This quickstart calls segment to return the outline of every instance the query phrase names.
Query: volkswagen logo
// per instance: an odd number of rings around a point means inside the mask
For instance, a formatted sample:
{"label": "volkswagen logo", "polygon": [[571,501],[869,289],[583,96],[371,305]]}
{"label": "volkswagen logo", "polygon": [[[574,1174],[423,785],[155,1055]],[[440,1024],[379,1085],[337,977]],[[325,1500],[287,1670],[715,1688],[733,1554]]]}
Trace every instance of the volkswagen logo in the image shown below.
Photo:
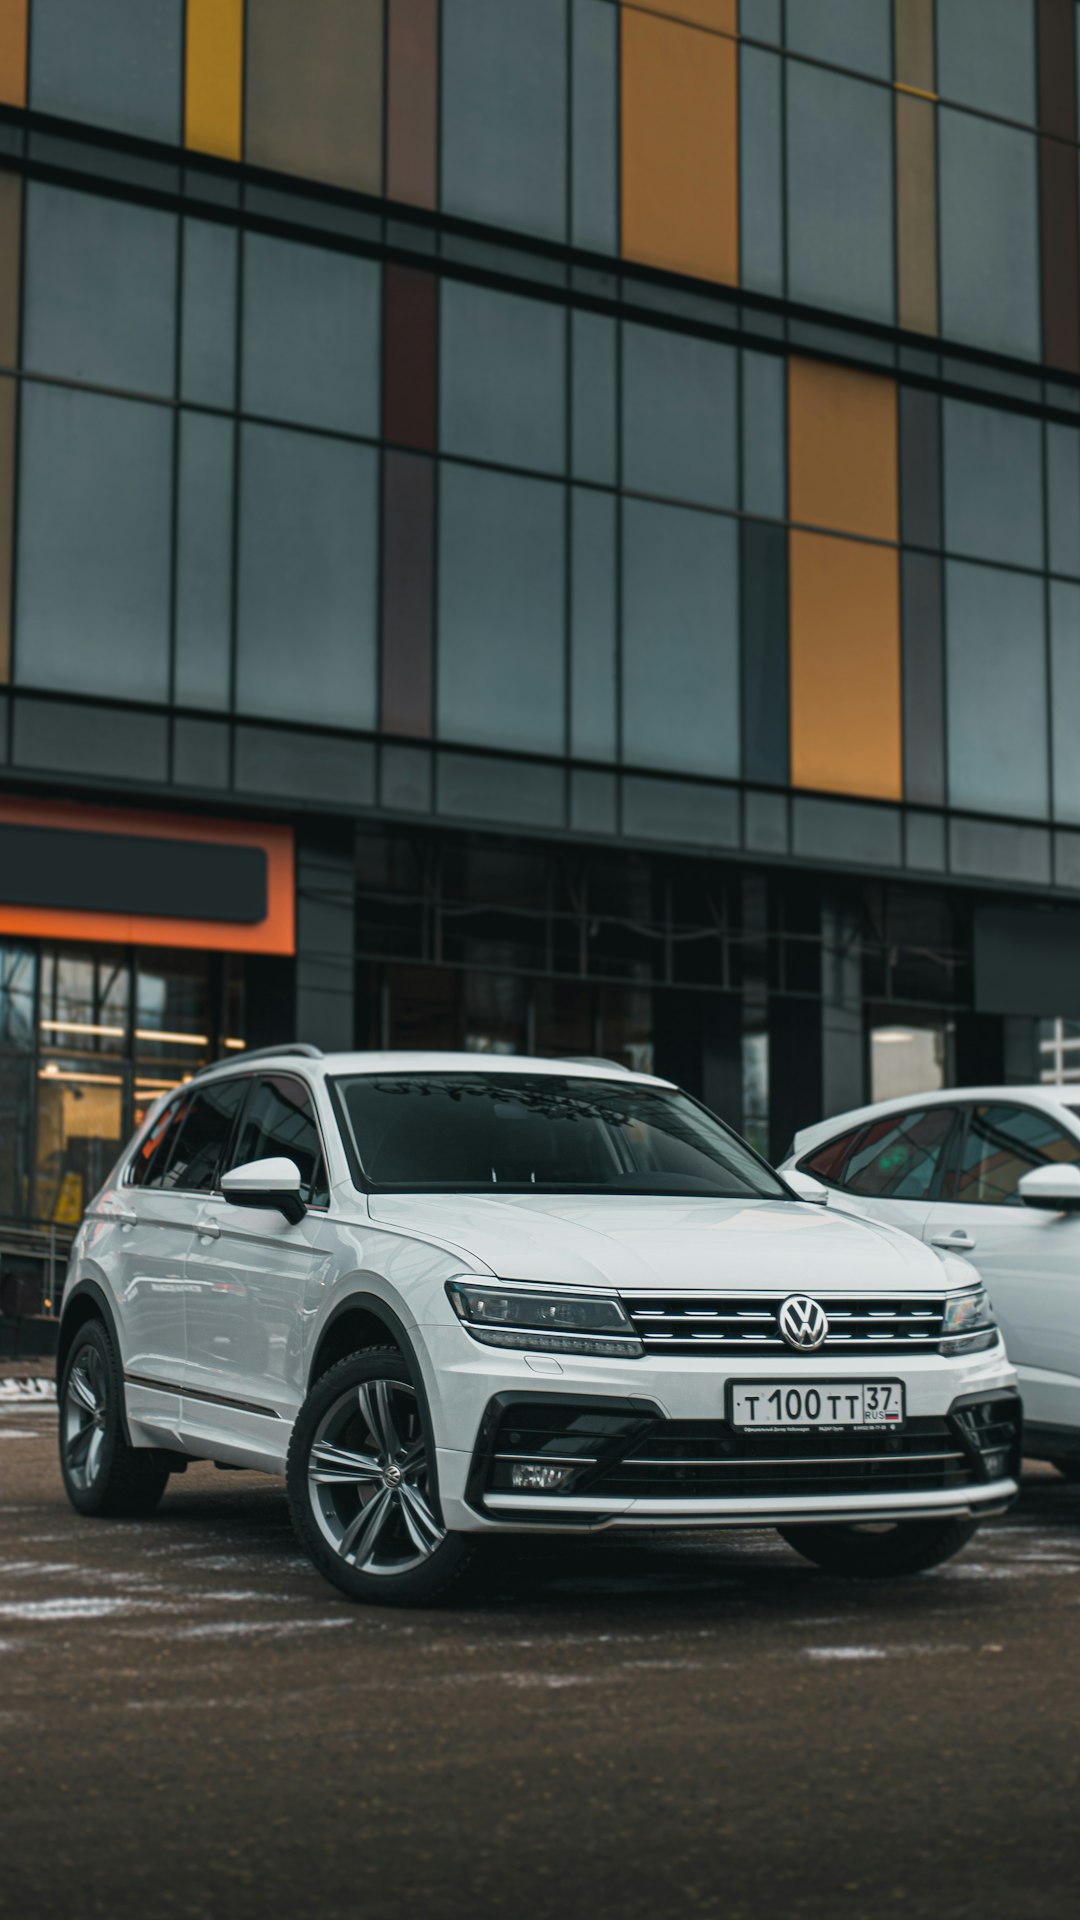
{"label": "volkswagen logo", "polygon": [[807,1296],[795,1295],[788,1298],[780,1306],[777,1317],[779,1331],[790,1346],[801,1351],[813,1351],[821,1347],[829,1331],[828,1319],[820,1303]]}

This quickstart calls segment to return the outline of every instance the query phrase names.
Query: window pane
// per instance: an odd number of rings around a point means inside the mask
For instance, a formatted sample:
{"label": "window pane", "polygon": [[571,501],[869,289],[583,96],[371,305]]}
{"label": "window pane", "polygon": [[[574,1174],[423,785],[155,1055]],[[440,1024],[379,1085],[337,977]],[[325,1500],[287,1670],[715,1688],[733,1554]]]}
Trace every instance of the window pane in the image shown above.
{"label": "window pane", "polygon": [[574,311],[571,316],[573,367],[571,434],[573,478],[605,485],[616,484],[616,324],[612,319],[585,311]]}
{"label": "window pane", "polygon": [[628,324],[623,327],[623,484],[630,489],[721,507],[737,506],[737,435],[736,354],[733,348],[651,327]]}
{"label": "window pane", "polygon": [[832,65],[862,71],[882,79],[890,79],[892,69],[891,30],[891,0],[799,0],[787,10],[787,46],[790,51],[805,54]]}
{"label": "window pane", "polygon": [[736,523],[725,517],[628,499],[623,506],[623,757],[630,764],[735,778],[739,771],[739,604]]}
{"label": "window pane", "polygon": [[562,471],[565,464],[565,366],[566,314],[555,304],[492,291],[446,279],[441,290],[440,375],[440,428],[443,451],[545,471]]}
{"label": "window pane", "polygon": [[180,139],[182,0],[57,0],[34,0],[30,60],[31,104],[36,111],[121,129],[136,136],[172,143]]}
{"label": "window pane", "polygon": [[181,411],[177,519],[176,638],[175,697],[179,704],[225,710],[229,704],[231,647],[234,426],[230,420]]}
{"label": "window pane", "polygon": [[1036,144],[1032,136],[971,115],[941,108],[938,115],[942,324],[943,332],[991,349],[1036,358],[1039,352],[1039,302]]}
{"label": "window pane", "polygon": [[877,1198],[917,1200],[928,1199],[954,1119],[954,1110],[945,1106],[884,1118],[871,1126],[860,1138],[843,1174],[842,1184],[845,1191]]}
{"label": "window pane", "polygon": [[1076,750],[1080,735],[1080,587],[1070,582],[1052,581],[1050,585],[1051,677],[1051,715],[1053,735],[1053,766],[1054,816],[1059,821],[1080,824],[1080,753]]}
{"label": "window pane", "polygon": [[156,1160],[147,1184],[191,1191],[210,1192],[219,1184],[223,1156],[247,1085],[244,1079],[237,1077],[207,1087],[186,1100],[181,1107],[182,1116],[164,1177],[158,1182]]}
{"label": "window pane", "polygon": [[1080,577],[1080,435],[1072,428],[1048,422],[1046,428],[1046,453],[1048,500],[1049,563],[1051,572]]}
{"label": "window pane", "polygon": [[442,204],[447,211],[562,240],[566,231],[567,38],[566,0],[529,0],[529,6],[508,7],[505,0],[444,0],[442,20]]}
{"label": "window pane", "polygon": [[371,449],[332,439],[247,424],[242,435],[237,701],[242,711],[341,726],[372,727],[375,713],[375,543],[377,456]]}
{"label": "window pane", "polygon": [[561,754],[565,749],[564,489],[554,484],[443,463],[440,481],[438,676],[438,731],[442,738],[508,748]]}
{"label": "window pane", "polygon": [[740,227],[743,285],[781,297],[784,291],[782,141],[782,59],[755,47],[743,46],[740,50]]}
{"label": "window pane", "polygon": [[1018,1189],[1022,1176],[1043,1165],[1070,1165],[1080,1163],[1080,1140],[1063,1132],[1052,1116],[1033,1110],[1004,1104],[976,1106],[971,1112],[961,1165],[955,1178],[955,1188],[946,1197],[960,1204],[1023,1205]]}
{"label": "window pane", "polygon": [[684,22],[694,16],[683,0],[664,17],[636,6],[621,7],[621,238],[623,255],[656,267],[735,284],[739,271],[738,94],[737,43],[724,33],[697,30]]}
{"label": "window pane", "polygon": [[832,1185],[842,1185],[847,1162],[865,1129],[859,1127],[824,1145],[798,1163],[800,1170],[813,1174],[817,1178]]}
{"label": "window pane", "polygon": [[572,0],[573,119],[572,134],[572,245],[608,253],[617,251],[617,71],[618,11],[605,0]]}
{"label": "window pane", "polygon": [[308,1092],[302,1083],[284,1074],[260,1081],[249,1103],[231,1160],[233,1168],[266,1158],[285,1158],[294,1162],[301,1174],[301,1196],[308,1205],[327,1206],[329,1199],[319,1134]]}
{"label": "window pane", "polygon": [[1005,118],[1033,123],[1036,116],[1035,53],[1035,23],[1031,0],[936,0],[938,90],[941,97]]}
{"label": "window pane", "polygon": [[135,1186],[160,1187],[178,1134],[179,1124],[186,1111],[187,1102],[179,1099],[162,1111],[141,1144],[131,1169],[131,1181]]}
{"label": "window pane", "polygon": [[790,298],[892,323],[894,313],[892,154],[892,102],[887,90],[796,61],[789,61],[787,90],[788,262]]}
{"label": "window pane", "polygon": [[341,253],[250,233],[245,238],[243,407],[248,412],[375,437],[378,432],[379,268],[372,262]]}
{"label": "window pane", "polygon": [[1041,430],[1038,420],[999,409],[946,400],[944,407],[945,488],[945,536],[948,551],[1040,570],[1043,564],[1042,470]]}
{"label": "window pane", "polygon": [[616,548],[617,507],[614,494],[575,488],[572,494],[572,614],[571,753],[575,758],[613,760],[616,753]]}
{"label": "window pane", "polygon": [[27,193],[24,364],[29,368],[95,384],[169,395],[174,391],[176,258],[177,224],[174,215],[117,200],[32,182]]}
{"label": "window pane", "polygon": [[949,784],[949,800],[954,807],[1039,818],[1047,813],[1047,720],[1042,580],[1005,570],[951,562],[946,570]]}
{"label": "window pane", "polygon": [[785,517],[786,488],[785,433],[785,362],[779,355],[744,352],[742,356],[742,433],[743,467],[742,504],[743,512],[781,519]]}
{"label": "window pane", "polygon": [[23,684],[155,701],[168,697],[173,418],[168,409],[30,382],[24,387],[20,437],[21,491],[16,638],[19,679]]}
{"label": "window pane", "polygon": [[374,194],[381,191],[383,39],[382,35],[383,0],[302,0],[252,0],[246,10],[246,68],[245,143],[248,162]]}
{"label": "window pane", "polygon": [[181,397],[193,403],[230,409],[235,406],[236,308],[238,241],[236,229],[206,221],[189,219],[184,222],[181,359]]}

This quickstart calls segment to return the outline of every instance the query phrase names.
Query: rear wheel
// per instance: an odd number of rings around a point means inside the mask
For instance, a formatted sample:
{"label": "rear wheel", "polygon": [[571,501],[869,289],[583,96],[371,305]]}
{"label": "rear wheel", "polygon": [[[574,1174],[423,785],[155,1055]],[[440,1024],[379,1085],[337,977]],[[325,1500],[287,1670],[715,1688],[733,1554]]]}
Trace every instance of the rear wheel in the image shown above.
{"label": "rear wheel", "polygon": [[287,1480],[290,1509],[299,1538],[320,1571],[352,1599],[387,1605],[424,1605],[439,1597],[464,1571],[474,1552],[470,1536],[445,1532],[439,1511],[425,1412],[399,1350],[383,1349],[346,1357],[316,1383],[298,1415],[289,1450]]}
{"label": "rear wheel", "polygon": [[154,1450],[133,1448],[125,1441],[122,1417],[122,1372],[112,1340],[102,1321],[90,1320],[76,1333],[59,1384],[59,1439],[61,1472],[70,1503],[84,1516],[143,1517],[155,1509],[167,1484],[168,1470]]}
{"label": "rear wheel", "polygon": [[856,1579],[900,1577],[930,1570],[950,1559],[970,1541],[978,1530],[979,1521],[955,1519],[910,1520],[880,1525],[802,1525],[777,1529],[783,1539],[797,1552],[828,1573]]}

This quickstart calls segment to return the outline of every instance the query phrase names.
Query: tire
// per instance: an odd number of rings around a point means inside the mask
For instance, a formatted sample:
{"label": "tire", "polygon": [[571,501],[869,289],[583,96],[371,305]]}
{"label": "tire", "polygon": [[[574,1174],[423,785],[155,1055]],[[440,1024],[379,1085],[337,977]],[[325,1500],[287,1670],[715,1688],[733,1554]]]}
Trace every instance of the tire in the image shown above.
{"label": "tire", "polygon": [[1074,1483],[1080,1482],[1080,1458],[1074,1456],[1067,1458],[1055,1458],[1049,1462],[1067,1482]]}
{"label": "tire", "polygon": [[444,1531],[432,1468],[427,1411],[415,1388],[403,1356],[395,1347],[353,1354],[340,1361],[314,1384],[296,1420],[286,1463],[288,1501],[298,1538],[320,1572],[352,1600],[382,1605],[414,1606],[432,1603],[463,1575],[475,1551],[470,1536]]}
{"label": "tire", "polygon": [[853,1525],[804,1525],[776,1529],[789,1546],[827,1573],[851,1579],[881,1579],[908,1576],[930,1570],[952,1558],[973,1538],[980,1524],[977,1520],[945,1519],[900,1521],[883,1529]]}
{"label": "tire", "polygon": [[103,1322],[92,1318],[75,1335],[58,1385],[60,1469],[70,1504],[82,1515],[102,1517],[146,1517],[157,1507],[169,1476],[156,1450],[131,1448],[125,1440],[122,1417],[122,1372],[114,1344]]}

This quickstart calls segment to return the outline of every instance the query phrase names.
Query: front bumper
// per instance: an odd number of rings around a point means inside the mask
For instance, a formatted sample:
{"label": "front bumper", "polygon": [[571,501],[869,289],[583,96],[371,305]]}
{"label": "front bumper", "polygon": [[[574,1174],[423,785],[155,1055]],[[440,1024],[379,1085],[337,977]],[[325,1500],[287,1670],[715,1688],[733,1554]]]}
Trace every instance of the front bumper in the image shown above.
{"label": "front bumper", "polygon": [[[950,1359],[935,1355],[823,1364],[798,1357],[776,1362],[769,1373],[805,1385],[836,1376],[898,1378],[904,1383],[908,1417],[902,1434],[864,1429],[767,1437],[736,1435],[724,1420],[726,1382],[761,1374],[760,1363],[722,1365],[707,1359],[650,1358],[645,1362],[565,1360],[553,1372],[530,1356],[480,1351],[454,1328],[445,1341],[427,1327],[440,1498],[446,1526],[461,1531],[787,1526],[800,1522],[886,1521],[904,1517],[982,1516],[1004,1510],[1018,1492],[1020,1404],[1002,1346],[970,1358]],[[513,1459],[570,1463],[559,1491],[522,1491],[510,1484]],[[999,1431],[973,1435],[972,1424],[990,1417],[966,1408],[990,1408]]]}

